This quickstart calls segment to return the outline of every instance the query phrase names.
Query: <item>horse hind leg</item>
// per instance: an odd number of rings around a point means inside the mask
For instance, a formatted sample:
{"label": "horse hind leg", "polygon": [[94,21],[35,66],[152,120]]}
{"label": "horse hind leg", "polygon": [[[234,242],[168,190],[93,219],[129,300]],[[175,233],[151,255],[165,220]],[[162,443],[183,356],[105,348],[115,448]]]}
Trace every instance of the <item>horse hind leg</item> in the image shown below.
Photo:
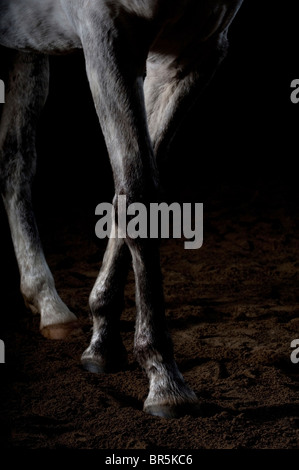
{"label": "horse hind leg", "polygon": [[130,254],[124,240],[116,237],[109,240],[99,275],[90,295],[89,302],[93,318],[93,332],[90,344],[82,355],[81,360],[83,368],[91,372],[100,373],[119,370],[123,369],[127,363],[127,353],[122,341],[120,333],[120,318],[124,303],[124,289],[128,271],[130,264]]}
{"label": "horse hind leg", "polygon": [[31,202],[31,185],[36,166],[35,131],[37,120],[47,97],[49,74],[47,56],[25,53],[14,53],[13,65],[10,71],[7,86],[6,102],[3,110],[0,131],[0,187],[10,227],[15,253],[19,268],[21,289],[26,305],[35,313],[40,313],[40,326],[41,332],[45,337],[53,339],[61,339],[67,336],[77,325],[77,320],[60,298],[57,293],[52,275],[46,262],[40,240]]}

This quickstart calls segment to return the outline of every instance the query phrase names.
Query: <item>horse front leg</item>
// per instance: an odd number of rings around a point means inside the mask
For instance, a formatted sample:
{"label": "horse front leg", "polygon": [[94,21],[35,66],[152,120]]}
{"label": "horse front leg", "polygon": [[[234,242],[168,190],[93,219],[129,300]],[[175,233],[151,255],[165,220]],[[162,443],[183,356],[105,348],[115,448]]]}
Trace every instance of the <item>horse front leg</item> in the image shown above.
{"label": "horse front leg", "polygon": [[[126,208],[133,203],[140,202],[148,209],[149,204],[157,200],[158,180],[154,154],[149,135],[143,95],[143,77],[147,52],[146,44],[150,42],[142,33],[147,30],[140,25],[136,27],[136,17],[132,27],[129,16],[117,22],[103,12],[98,16],[95,11],[88,13],[89,30],[85,29],[82,34],[82,41],[86,62],[87,73],[96,108],[106,143],[113,171],[115,190],[114,206],[116,215],[115,223],[117,228],[121,209],[118,203],[118,196],[126,196]],[[136,357],[149,378],[149,393],[144,405],[144,410],[151,414],[168,417],[177,416],[197,407],[197,397],[186,384],[175,363],[171,338],[166,328],[158,240],[135,238],[126,233],[125,244],[129,249],[133,264],[136,289],[136,304],[137,314],[134,346]],[[109,351],[108,341],[114,341],[118,334],[114,329],[113,311],[109,309],[110,321],[102,307],[103,291],[105,297],[112,286],[109,280],[104,291],[96,288],[92,294],[93,336],[90,350],[98,351],[98,364],[102,364],[102,351]],[[104,263],[108,270],[104,279],[111,279],[109,272],[109,263]],[[114,287],[116,278],[112,275]],[[110,296],[114,296],[112,288]],[[104,356],[103,363],[108,360]],[[105,33],[108,29],[109,35]]]}
{"label": "horse front leg", "polygon": [[60,298],[57,293],[52,275],[45,259],[33,211],[31,199],[31,185],[35,173],[36,161],[35,139],[36,125],[40,113],[46,100],[48,89],[48,58],[41,54],[22,53],[12,52],[12,65],[7,86],[6,102],[4,106],[1,122],[0,139],[0,187],[11,231],[12,240],[20,274],[21,291],[28,307],[35,313],[40,313],[40,328],[43,335],[51,339],[62,339],[79,326],[77,319]]}

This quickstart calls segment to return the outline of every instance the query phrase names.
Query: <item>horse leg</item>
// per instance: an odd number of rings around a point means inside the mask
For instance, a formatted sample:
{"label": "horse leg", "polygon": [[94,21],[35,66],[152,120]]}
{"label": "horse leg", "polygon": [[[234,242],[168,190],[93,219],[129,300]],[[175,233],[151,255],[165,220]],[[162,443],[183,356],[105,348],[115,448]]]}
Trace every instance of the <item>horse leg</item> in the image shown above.
{"label": "horse leg", "polygon": [[123,239],[115,237],[109,239],[107,247],[100,272],[89,298],[89,304],[93,319],[93,332],[90,344],[82,355],[81,360],[83,367],[90,372],[100,373],[122,369],[126,365],[127,359],[127,354],[120,335],[120,316],[123,308],[124,298],[123,300],[125,283],[130,262],[130,256],[128,248]]}
{"label": "horse leg", "polygon": [[35,136],[35,129],[37,120],[45,102],[48,91],[48,58],[43,55],[37,55],[29,53],[14,53],[14,59],[7,86],[6,102],[4,106],[1,123],[0,138],[0,162],[1,174],[0,179],[1,191],[9,222],[13,244],[19,268],[21,289],[25,302],[33,312],[40,314],[40,328],[43,335],[48,338],[55,339],[61,339],[68,335],[77,325],[76,317],[69,310],[59,297],[55,288],[53,277],[45,260],[32,207],[31,196],[31,185],[36,165]]}
{"label": "horse leg", "polygon": [[[226,36],[228,25],[224,23],[223,28],[218,31],[203,45],[199,51],[194,50],[195,57],[188,51],[188,61],[182,53],[181,62],[175,61],[171,55],[168,60],[167,54],[150,53],[147,62],[147,72],[144,85],[146,110],[149,130],[158,165],[167,156],[169,145],[181,123],[196,100],[203,90],[209,83],[226,54],[228,45]],[[159,375],[160,368],[155,361],[152,361],[149,374],[150,384],[150,392],[145,402],[144,409],[150,413],[169,417],[178,416],[184,409],[186,400],[178,398],[176,392],[169,393],[170,386],[166,388],[167,394],[161,386],[161,381]],[[146,338],[145,325],[141,323],[136,331],[137,344],[142,333]],[[177,371],[175,376],[180,377]],[[177,366],[172,366],[172,371]],[[159,43],[155,47],[159,49]],[[193,405],[192,410],[197,408]]]}
{"label": "horse leg", "polygon": [[200,57],[194,59],[192,67],[189,63],[183,64],[173,63],[172,59],[168,60],[164,55],[150,54],[147,63],[147,71],[144,88],[145,92],[145,99],[149,130],[158,165],[166,159],[172,141],[181,124],[196,101],[202,92],[209,83],[226,54],[227,48],[227,43],[224,37],[219,44],[215,41],[208,44],[204,55],[204,59]]}
{"label": "horse leg", "polygon": [[[116,225],[119,208],[117,202],[119,195],[125,195],[128,205],[134,202],[141,202],[145,205],[157,200],[157,173],[154,155],[148,131],[143,92],[143,77],[147,53],[146,44],[148,38],[142,36],[144,28],[135,26],[138,19],[134,17],[134,29],[131,24],[129,16],[116,24],[110,15],[102,11],[100,16],[95,11],[83,12],[90,28],[82,30],[81,36],[86,62],[87,73],[94,101],[106,143],[113,171],[115,186],[115,196]],[[166,326],[159,256],[158,240],[130,238],[128,234],[124,240],[130,251],[135,276],[137,313],[135,339],[135,353],[139,362],[146,372],[150,383],[149,395],[143,408],[150,413],[165,416],[175,416],[197,405],[197,397],[185,383],[174,360],[172,343]],[[94,336],[96,336],[96,328],[103,323],[94,318]],[[98,337],[103,341],[103,335],[98,330]],[[93,310],[94,317],[100,312]],[[108,29],[109,35],[105,34]]]}

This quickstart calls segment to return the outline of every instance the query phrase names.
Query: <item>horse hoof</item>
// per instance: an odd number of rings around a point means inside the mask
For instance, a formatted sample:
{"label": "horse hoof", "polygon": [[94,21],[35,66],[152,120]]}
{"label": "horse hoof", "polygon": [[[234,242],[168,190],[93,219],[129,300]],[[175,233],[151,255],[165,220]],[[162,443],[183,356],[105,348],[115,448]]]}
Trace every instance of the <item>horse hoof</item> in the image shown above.
{"label": "horse hoof", "polygon": [[53,340],[63,340],[67,338],[81,334],[82,332],[81,327],[80,329],[79,324],[76,320],[72,322],[71,322],[49,325],[42,328],[41,329],[41,333],[45,338]]}
{"label": "horse hoof", "polygon": [[176,419],[182,417],[186,415],[196,416],[200,415],[201,409],[200,404],[195,402],[196,403],[187,403],[175,405],[163,405],[155,404],[149,405],[144,407],[143,411],[149,414],[163,418],[172,419]]}
{"label": "horse hoof", "polygon": [[103,364],[102,365],[99,361],[95,361],[88,358],[84,359],[85,358],[81,358],[81,362],[83,369],[89,372],[98,374],[102,374],[106,372],[106,370]]}
{"label": "horse hoof", "polygon": [[98,374],[109,373],[117,372],[123,370],[127,365],[127,356],[126,352],[124,348],[122,348],[122,354],[115,358],[108,360],[102,357],[91,354],[88,350],[82,354],[81,358],[81,362],[82,366],[86,371]]}

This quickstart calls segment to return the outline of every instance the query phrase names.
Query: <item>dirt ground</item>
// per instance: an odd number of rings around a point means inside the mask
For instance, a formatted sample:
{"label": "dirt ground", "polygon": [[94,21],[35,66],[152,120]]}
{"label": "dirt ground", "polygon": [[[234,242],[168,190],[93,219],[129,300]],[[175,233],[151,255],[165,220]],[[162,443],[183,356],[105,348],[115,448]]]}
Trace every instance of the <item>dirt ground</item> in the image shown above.
{"label": "dirt ground", "polygon": [[[207,200],[205,208],[204,245],[198,250],[184,250],[182,239],[163,241],[161,251],[168,322],[173,336],[177,362],[187,381],[196,392],[202,403],[202,414],[198,417],[187,416],[176,420],[166,420],[144,414],[141,407],[147,393],[147,381],[132,354],[135,312],[133,276],[130,272],[126,294],[126,304],[121,325],[122,337],[129,353],[129,368],[122,372],[106,375],[95,375],[81,370],[79,357],[89,341],[91,324],[87,305],[89,292],[97,274],[104,245],[91,238],[89,229],[93,221],[85,217],[57,220],[54,228],[49,219],[46,223],[45,249],[61,297],[78,316],[82,325],[82,334],[66,342],[45,340],[38,332],[39,320],[24,309],[16,286],[6,281],[5,294],[7,308],[17,313],[16,317],[5,317],[6,370],[5,387],[1,386],[1,431],[7,438],[7,446],[30,449],[48,448],[53,449],[239,449],[291,449],[299,447],[299,365],[290,362],[291,341],[299,337],[298,258],[299,241],[298,237],[299,221],[296,196],[286,187],[275,188],[275,193],[268,187],[267,192],[221,191],[221,203]],[[15,270],[7,265],[12,275]],[[59,236],[55,233],[59,224]]]}

